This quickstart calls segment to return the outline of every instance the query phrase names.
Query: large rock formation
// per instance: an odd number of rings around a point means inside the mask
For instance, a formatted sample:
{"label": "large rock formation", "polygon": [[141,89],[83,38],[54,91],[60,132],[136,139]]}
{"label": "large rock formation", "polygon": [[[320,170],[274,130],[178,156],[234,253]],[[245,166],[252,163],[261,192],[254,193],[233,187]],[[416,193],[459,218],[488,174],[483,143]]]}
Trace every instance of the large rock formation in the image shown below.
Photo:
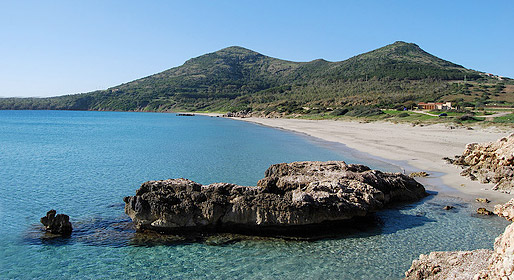
{"label": "large rock formation", "polygon": [[469,177],[474,180],[478,180],[483,183],[495,183],[494,189],[497,190],[510,193],[514,188],[514,133],[506,137],[502,138],[495,142],[485,143],[481,144],[473,143],[467,145],[464,152],[461,156],[457,156],[455,160],[449,160],[454,164],[463,166],[465,170],[461,172],[461,175]]}
{"label": "large rock formation", "polygon": [[46,215],[40,219],[41,223],[45,226],[45,230],[51,233],[55,234],[66,235],[70,235],[73,229],[70,221],[69,220],[69,216],[64,214],[56,214],[56,210],[52,210],[48,211]]}
{"label": "large rock formation", "polygon": [[[506,227],[505,232],[496,238],[492,255],[488,262],[488,267],[479,273],[475,278],[476,279],[490,280],[497,279],[514,279],[514,223],[513,223]],[[504,205],[496,205],[495,208],[494,213],[509,220],[514,222],[514,199],[512,199]]]}
{"label": "large rock formation", "polygon": [[[494,246],[494,251],[483,249],[471,251],[441,252],[432,252],[428,255],[420,255],[419,260],[414,260],[411,267],[405,274],[405,279],[476,279],[484,280],[503,279],[514,279],[514,223],[506,227],[503,234],[496,238]],[[511,221],[514,221],[514,199],[511,199],[506,205],[496,205],[494,213]]]}
{"label": "large rock formation", "polygon": [[183,230],[233,230],[240,229],[263,230],[286,229],[292,226],[305,226],[346,220],[379,210],[389,203],[417,200],[427,195],[423,186],[411,178],[399,173],[385,173],[360,165],[347,164],[341,161],[329,162],[300,162],[276,164],[268,168],[263,179],[258,182],[257,186],[242,186],[226,183],[216,183],[208,185],[202,185],[187,179],[174,179],[144,182],[134,196],[125,197],[125,211],[132,219],[138,230],[149,229],[164,232],[171,232]]}

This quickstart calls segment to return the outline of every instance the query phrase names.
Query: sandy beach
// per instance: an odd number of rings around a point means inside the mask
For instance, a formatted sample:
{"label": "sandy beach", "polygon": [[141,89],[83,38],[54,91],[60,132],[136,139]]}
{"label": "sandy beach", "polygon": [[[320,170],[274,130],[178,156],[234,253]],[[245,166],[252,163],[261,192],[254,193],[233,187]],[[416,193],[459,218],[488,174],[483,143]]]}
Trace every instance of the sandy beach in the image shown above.
{"label": "sandy beach", "polygon": [[491,190],[493,184],[482,184],[459,175],[461,167],[447,164],[442,158],[461,154],[468,143],[479,142],[477,143],[495,141],[502,137],[507,136],[513,132],[503,128],[487,127],[489,128],[475,127],[471,130],[465,127],[456,127],[443,124],[416,126],[409,124],[397,124],[386,122],[375,122],[365,123],[348,121],[289,119],[279,119],[253,118],[233,118],[237,120],[241,120],[267,126],[301,133],[328,141],[344,144],[348,147],[395,164],[405,163],[406,172],[414,171],[410,167],[415,169],[428,172],[431,176],[419,179],[428,189],[459,197],[471,201],[478,197],[486,197],[494,203],[504,203],[514,196]]}

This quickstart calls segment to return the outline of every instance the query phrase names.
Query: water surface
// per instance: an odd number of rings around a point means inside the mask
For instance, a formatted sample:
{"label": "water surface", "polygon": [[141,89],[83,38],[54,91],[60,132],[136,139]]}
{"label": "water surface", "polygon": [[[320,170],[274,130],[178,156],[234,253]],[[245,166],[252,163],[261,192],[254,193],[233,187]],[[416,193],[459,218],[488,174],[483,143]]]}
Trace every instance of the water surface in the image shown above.
{"label": "water surface", "polygon": [[[437,250],[492,248],[494,237],[504,230],[506,222],[496,217],[476,217],[471,214],[474,206],[452,197],[433,195],[418,203],[391,208],[377,214],[378,225],[351,232],[335,238],[308,242],[273,239],[246,239],[228,244],[181,241],[147,242],[132,231],[128,218],[123,213],[123,197],[134,194],[142,181],[182,177],[202,183],[229,182],[244,185],[255,185],[270,164],[303,160],[343,160],[397,172],[398,167],[364,157],[343,147],[284,131],[227,119],[198,116],[192,117],[177,117],[171,114],[98,112],[31,111],[0,111],[0,247],[0,279],[192,279],[197,278],[232,279],[398,279],[419,254]],[[39,228],[39,218],[52,208],[70,216],[76,230],[69,239],[45,239]],[[453,211],[441,210],[446,204],[457,205]]]}

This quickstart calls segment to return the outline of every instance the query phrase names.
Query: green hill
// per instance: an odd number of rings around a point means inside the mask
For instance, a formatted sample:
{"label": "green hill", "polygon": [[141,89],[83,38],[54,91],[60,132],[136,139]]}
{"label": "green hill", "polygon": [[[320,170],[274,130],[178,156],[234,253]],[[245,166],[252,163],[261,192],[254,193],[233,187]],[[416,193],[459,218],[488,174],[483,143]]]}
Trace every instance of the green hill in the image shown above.
{"label": "green hill", "polygon": [[8,98],[0,99],[0,109],[48,109],[81,110],[146,111],[176,111],[180,110],[195,111],[235,111],[245,109],[270,112],[275,111],[287,113],[303,112],[306,108],[335,108],[351,106],[392,106],[411,101],[435,101],[443,97],[447,98],[460,89],[454,85],[456,81],[483,82],[496,82],[496,80],[474,71],[436,57],[424,51],[415,44],[402,42],[396,42],[390,45],[338,62],[330,62],[320,59],[309,62],[293,62],[269,57],[241,47],[231,47],[190,59],[180,66],[143,78],[104,90],[86,93],[46,98]]}

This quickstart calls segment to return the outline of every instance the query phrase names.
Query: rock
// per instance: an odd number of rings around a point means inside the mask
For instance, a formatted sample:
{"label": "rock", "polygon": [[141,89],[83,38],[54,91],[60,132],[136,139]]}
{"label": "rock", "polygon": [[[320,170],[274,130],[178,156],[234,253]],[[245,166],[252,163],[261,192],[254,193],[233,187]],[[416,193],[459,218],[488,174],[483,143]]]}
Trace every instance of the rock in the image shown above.
{"label": "rock", "polygon": [[413,261],[411,268],[405,273],[405,279],[409,280],[420,279],[418,280],[439,279],[456,279],[469,280],[483,269],[487,268],[488,260],[492,254],[491,250],[481,249],[480,250],[468,251],[444,252],[432,252],[427,255],[420,255],[419,259]]}
{"label": "rock", "polygon": [[[453,163],[457,160],[456,159],[448,157],[443,157],[442,160],[446,161],[446,163],[451,164],[455,164]],[[456,158],[460,157],[458,156],[454,157]]]}
{"label": "rock", "polygon": [[489,266],[480,272],[475,279],[514,279],[514,224],[510,224],[506,229],[503,234],[497,237],[495,241],[493,253],[489,260]]}
{"label": "rock", "polygon": [[409,177],[413,178],[416,177],[428,177],[429,175],[429,173],[422,171],[420,172],[413,172],[409,174]]}
{"label": "rock", "polygon": [[235,112],[228,112],[225,114],[221,116],[223,117],[236,117],[243,118],[252,117],[252,112],[248,110],[241,110],[243,111]]}
{"label": "rock", "polygon": [[[512,223],[505,229],[504,233],[497,237],[495,241],[493,254],[489,260],[489,266],[478,274],[474,279],[514,279],[514,223]],[[504,205],[496,205],[494,210],[495,214],[505,218],[510,221],[514,221],[514,199],[512,199]]]}
{"label": "rock", "polygon": [[506,137],[502,138],[495,142],[481,144],[473,143],[467,145],[462,155],[458,156],[454,159],[445,158],[447,162],[459,165],[465,168],[461,173],[461,175],[470,177],[473,180],[478,180],[482,183],[495,183],[494,190],[511,193],[509,192],[514,189],[514,133]]}
{"label": "rock", "polygon": [[456,208],[454,206],[450,206],[448,205],[444,207],[443,206],[443,210],[450,210]]}
{"label": "rock", "polygon": [[64,214],[56,214],[56,210],[52,210],[48,211],[45,217],[40,218],[41,223],[45,226],[45,230],[51,233],[55,234],[66,235],[70,235],[73,229],[70,221],[69,220],[69,216]]}
{"label": "rock", "polygon": [[476,198],[475,201],[481,203],[488,203],[491,201],[486,198]]}
{"label": "rock", "polygon": [[511,199],[510,201],[505,204],[501,205],[496,205],[494,209],[494,213],[501,217],[503,217],[510,221],[514,222],[514,199]]}
{"label": "rock", "polygon": [[477,214],[486,215],[493,215],[493,212],[490,211],[485,208],[478,208],[476,212]]}
{"label": "rock", "polygon": [[[507,279],[514,279],[514,222],[505,228],[504,233],[497,237],[494,244],[494,251],[483,249],[471,251],[441,252],[432,252],[428,255],[421,255],[418,260],[414,260],[410,269],[405,273],[406,279],[469,279],[484,280]],[[514,199],[503,205],[496,205],[494,212],[510,221],[514,221]]]}
{"label": "rock", "polygon": [[341,161],[329,162],[299,162],[276,164],[269,167],[265,173],[265,177],[252,187],[223,183],[204,185],[183,178],[158,181],[151,181],[143,183],[134,196],[125,197],[125,211],[133,221],[137,230],[149,229],[161,232],[172,232],[188,230],[199,231],[228,231],[249,230],[253,233],[257,231],[294,230],[299,226],[303,227],[349,220],[355,217],[363,217],[382,208],[389,203],[418,200],[427,195],[423,186],[411,178],[400,173],[385,173],[371,169],[362,165],[347,164]]}

